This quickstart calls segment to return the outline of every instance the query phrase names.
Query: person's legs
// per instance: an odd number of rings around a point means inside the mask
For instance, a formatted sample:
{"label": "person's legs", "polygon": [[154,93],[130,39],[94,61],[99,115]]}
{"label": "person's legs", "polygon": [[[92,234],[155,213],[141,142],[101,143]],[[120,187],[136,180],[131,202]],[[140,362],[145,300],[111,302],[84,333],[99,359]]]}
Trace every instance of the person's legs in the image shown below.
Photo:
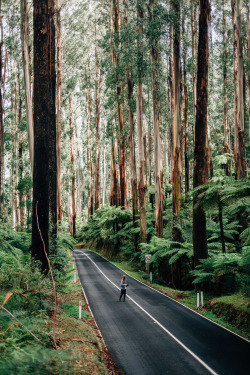
{"label": "person's legs", "polygon": [[124,297],[124,301],[125,303],[126,291],[126,290],[123,291]]}
{"label": "person's legs", "polygon": [[124,293],[124,291],[125,290],[121,289],[121,293],[120,296],[119,301],[121,301],[121,299]]}

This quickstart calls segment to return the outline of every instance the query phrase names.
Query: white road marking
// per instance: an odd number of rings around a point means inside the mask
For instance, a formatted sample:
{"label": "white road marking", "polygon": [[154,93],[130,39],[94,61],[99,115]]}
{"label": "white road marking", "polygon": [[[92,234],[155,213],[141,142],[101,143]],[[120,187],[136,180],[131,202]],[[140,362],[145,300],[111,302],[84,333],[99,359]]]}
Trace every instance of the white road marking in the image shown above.
{"label": "white road marking", "polygon": [[[204,367],[212,374],[215,375],[219,375],[212,369],[194,353],[188,348],[178,339],[167,329],[156,319],[150,314],[140,305],[132,298],[128,295],[126,296],[140,309],[155,323],[161,328],[170,336],[183,348],[192,356]],[[96,264],[88,255],[83,253],[83,255],[89,259],[99,271],[116,289],[120,290],[120,288],[107,277],[103,272]]]}

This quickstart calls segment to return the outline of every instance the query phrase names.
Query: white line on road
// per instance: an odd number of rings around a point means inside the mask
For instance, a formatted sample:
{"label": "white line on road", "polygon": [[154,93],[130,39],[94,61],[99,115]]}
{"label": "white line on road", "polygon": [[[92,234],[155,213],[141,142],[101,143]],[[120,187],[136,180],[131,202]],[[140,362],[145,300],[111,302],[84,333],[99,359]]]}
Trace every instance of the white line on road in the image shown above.
{"label": "white line on road", "polygon": [[[133,299],[127,295],[128,298],[138,307],[151,319],[170,336],[183,348],[192,356],[204,367],[212,374],[215,375],[219,375],[212,369],[194,353],[187,347],[178,339],[167,329],[156,319],[150,314],[140,305]],[[119,290],[120,288],[107,277],[103,272],[90,257],[86,254],[81,253],[83,254],[81,255],[85,255],[95,266],[99,271],[115,288]]]}

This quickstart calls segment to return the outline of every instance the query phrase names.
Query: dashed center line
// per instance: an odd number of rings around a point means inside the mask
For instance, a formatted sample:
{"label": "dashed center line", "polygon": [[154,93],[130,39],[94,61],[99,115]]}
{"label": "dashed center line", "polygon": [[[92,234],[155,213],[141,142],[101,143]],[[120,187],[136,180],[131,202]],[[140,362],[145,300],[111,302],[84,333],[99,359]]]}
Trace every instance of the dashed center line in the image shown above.
{"label": "dashed center line", "polygon": [[[219,375],[211,368],[201,359],[185,345],[178,339],[167,329],[156,319],[139,304],[132,298],[128,295],[127,294],[127,298],[128,298],[141,310],[155,323],[171,337],[184,349],[194,358],[213,375]],[[116,289],[120,290],[120,288],[106,276],[103,272],[97,265],[88,255],[81,252],[81,254],[88,258],[99,271]]]}

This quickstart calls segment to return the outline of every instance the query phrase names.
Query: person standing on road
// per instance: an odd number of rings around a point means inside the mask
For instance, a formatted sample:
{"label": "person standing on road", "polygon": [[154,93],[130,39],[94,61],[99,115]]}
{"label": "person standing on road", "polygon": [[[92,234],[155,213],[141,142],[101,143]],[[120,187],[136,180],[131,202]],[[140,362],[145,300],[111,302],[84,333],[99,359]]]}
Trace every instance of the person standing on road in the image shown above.
{"label": "person standing on road", "polygon": [[124,296],[124,301],[125,303],[126,291],[126,286],[127,288],[128,284],[126,284],[126,276],[124,275],[123,274],[120,285],[121,291],[120,297],[119,300],[120,303],[122,296]]}

